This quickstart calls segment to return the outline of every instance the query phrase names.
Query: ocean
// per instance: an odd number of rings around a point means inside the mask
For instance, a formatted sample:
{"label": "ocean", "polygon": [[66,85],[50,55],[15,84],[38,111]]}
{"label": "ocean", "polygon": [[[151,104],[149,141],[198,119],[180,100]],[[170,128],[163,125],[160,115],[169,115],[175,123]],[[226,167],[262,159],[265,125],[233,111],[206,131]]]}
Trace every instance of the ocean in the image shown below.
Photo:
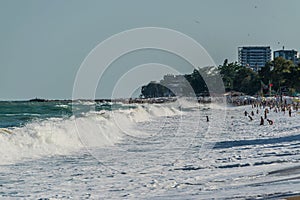
{"label": "ocean", "polygon": [[[175,102],[156,104],[144,104],[104,103],[89,101],[51,101],[47,102],[7,101],[0,102],[0,197],[10,199],[205,199],[281,199],[285,197],[300,194],[300,114],[294,110],[290,118],[287,113],[270,111],[268,118],[274,121],[274,125],[259,125],[263,110],[259,108],[259,115],[251,105],[235,107],[216,103],[202,104],[186,99],[179,99]],[[255,113],[251,122],[244,114],[244,110],[251,113],[252,109]]]}

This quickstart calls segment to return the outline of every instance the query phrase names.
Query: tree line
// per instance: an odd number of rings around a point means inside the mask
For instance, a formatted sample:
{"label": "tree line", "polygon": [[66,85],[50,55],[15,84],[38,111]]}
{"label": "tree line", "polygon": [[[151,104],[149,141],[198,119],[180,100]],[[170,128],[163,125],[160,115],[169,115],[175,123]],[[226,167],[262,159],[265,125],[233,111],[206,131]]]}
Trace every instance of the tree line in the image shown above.
{"label": "tree line", "polygon": [[[268,95],[271,93],[280,95],[283,93],[289,95],[293,95],[300,91],[300,62],[297,66],[291,61],[278,56],[277,58],[269,62],[257,72],[250,68],[244,67],[235,62],[228,63],[228,59],[225,59],[224,63],[218,67],[207,67],[195,69],[191,74],[185,74],[184,77],[196,96],[204,96],[209,94],[209,90],[205,81],[210,80],[215,81],[213,80],[221,77],[226,91],[235,91],[242,92],[248,95]],[[165,79],[158,82],[152,82],[142,87],[141,96],[148,98],[151,97],[157,97],[176,96],[171,87],[172,83],[168,83]],[[185,96],[189,96],[189,94],[185,93],[187,86],[183,83],[176,86],[181,87],[183,92],[179,95]]]}

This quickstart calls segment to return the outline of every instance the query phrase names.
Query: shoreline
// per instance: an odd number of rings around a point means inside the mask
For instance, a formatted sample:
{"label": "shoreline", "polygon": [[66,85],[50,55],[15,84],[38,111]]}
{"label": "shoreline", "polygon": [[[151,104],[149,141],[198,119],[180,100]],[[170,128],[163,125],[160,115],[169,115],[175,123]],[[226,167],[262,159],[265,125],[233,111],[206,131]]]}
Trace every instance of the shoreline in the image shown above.
{"label": "shoreline", "polygon": [[[126,104],[137,103],[164,103],[168,103],[177,101],[179,99],[176,97],[157,97],[155,98],[124,98],[110,99],[106,98],[100,99],[74,99],[76,100],[68,99],[44,99],[38,98],[26,100],[0,100],[0,102],[36,102],[40,103],[47,102],[60,102],[64,103],[81,102],[87,102],[106,103],[122,103]],[[194,98],[194,100],[197,100],[199,104],[200,103],[211,103],[212,101],[211,97],[207,97],[203,98]],[[191,99],[191,97],[182,97],[184,98]]]}
{"label": "shoreline", "polygon": [[259,104],[264,102],[271,103],[278,103],[282,104],[284,101],[284,104],[295,104],[299,105],[300,101],[299,97],[286,96],[280,97],[280,101],[278,96],[272,97],[265,97],[259,96],[257,97],[245,95],[237,96],[228,96],[228,94],[218,95],[215,94],[210,96],[190,97],[164,97],[142,98],[121,98],[111,99],[107,98],[91,99],[49,99],[37,98],[26,100],[0,100],[0,102],[25,102],[23,103],[32,102],[42,103],[45,102],[54,102],[63,103],[84,102],[107,103],[112,103],[135,104],[142,104],[146,103],[153,104],[153,103],[157,104],[175,102],[179,99],[192,100],[201,104],[218,103],[222,103],[226,102],[227,105],[236,106],[241,106]]}

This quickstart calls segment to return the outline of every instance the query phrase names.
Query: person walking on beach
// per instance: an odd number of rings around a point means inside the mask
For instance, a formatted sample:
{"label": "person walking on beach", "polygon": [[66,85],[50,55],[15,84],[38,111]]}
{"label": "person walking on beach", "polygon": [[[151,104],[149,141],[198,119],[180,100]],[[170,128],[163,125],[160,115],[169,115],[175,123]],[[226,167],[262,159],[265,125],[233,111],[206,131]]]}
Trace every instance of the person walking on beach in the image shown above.
{"label": "person walking on beach", "polygon": [[291,117],[291,112],[292,114],[291,108],[289,108],[289,117]]}
{"label": "person walking on beach", "polygon": [[207,115],[206,118],[207,122],[209,122],[209,117]]}
{"label": "person walking on beach", "polygon": [[247,110],[246,112],[245,110],[244,115],[247,116],[248,114]]}
{"label": "person walking on beach", "polygon": [[264,114],[264,118],[267,119],[267,114],[268,110],[266,109],[265,108]]}
{"label": "person walking on beach", "polygon": [[286,111],[285,106],[283,106],[282,108],[282,112],[284,113],[285,116],[285,109]]}
{"label": "person walking on beach", "polygon": [[264,125],[264,120],[262,116],[261,117],[260,125]]}

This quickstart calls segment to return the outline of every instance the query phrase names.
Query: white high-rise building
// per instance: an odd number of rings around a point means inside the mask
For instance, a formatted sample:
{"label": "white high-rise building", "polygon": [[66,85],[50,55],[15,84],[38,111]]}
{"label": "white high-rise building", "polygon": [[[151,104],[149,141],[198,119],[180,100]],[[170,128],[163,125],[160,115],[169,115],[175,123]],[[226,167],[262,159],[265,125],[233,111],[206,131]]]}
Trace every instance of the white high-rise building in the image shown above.
{"label": "white high-rise building", "polygon": [[260,70],[263,66],[264,67],[267,62],[271,61],[271,51],[270,46],[246,46],[244,47],[239,47],[238,50],[238,58],[239,64],[245,67],[249,67],[256,71]]}
{"label": "white high-rise building", "polygon": [[274,60],[277,57],[282,57],[287,60],[291,60],[294,64],[297,64],[298,62],[298,52],[295,50],[285,50],[283,46],[283,49],[281,50],[274,51]]}

